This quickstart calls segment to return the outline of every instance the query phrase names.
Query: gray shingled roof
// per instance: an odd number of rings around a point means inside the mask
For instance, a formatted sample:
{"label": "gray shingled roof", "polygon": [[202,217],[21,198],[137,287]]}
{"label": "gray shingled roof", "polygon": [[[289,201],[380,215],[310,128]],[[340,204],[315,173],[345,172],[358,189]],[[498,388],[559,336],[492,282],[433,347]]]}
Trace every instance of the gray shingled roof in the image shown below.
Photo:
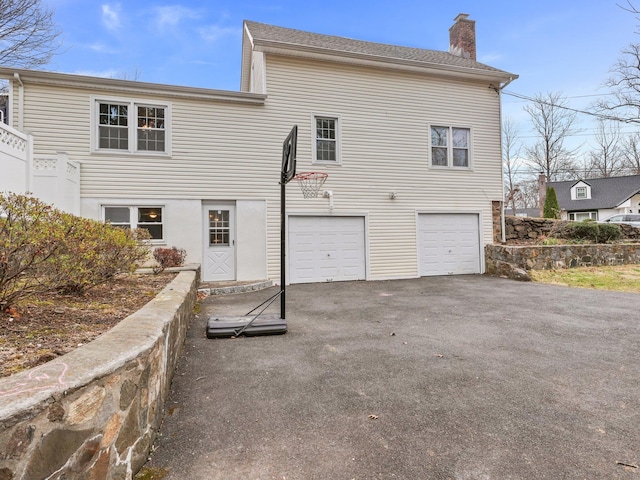
{"label": "gray shingled roof", "polygon": [[581,211],[588,210],[607,209],[616,207],[627,200],[634,195],[640,192],[640,175],[617,177],[591,179],[585,179],[581,181],[591,186],[591,199],[571,200],[570,189],[581,180],[576,180],[557,182],[548,182],[546,187],[554,187],[560,208],[567,211]]}
{"label": "gray shingled roof", "polygon": [[459,57],[448,52],[376,43],[335,36],[313,33],[244,20],[246,25],[256,45],[263,43],[280,44],[284,47],[293,46],[311,48],[333,54],[357,55],[369,57],[373,60],[382,61],[404,61],[422,64],[426,67],[431,66],[442,66],[473,70],[479,73],[497,74],[517,78],[515,75],[466,58]]}

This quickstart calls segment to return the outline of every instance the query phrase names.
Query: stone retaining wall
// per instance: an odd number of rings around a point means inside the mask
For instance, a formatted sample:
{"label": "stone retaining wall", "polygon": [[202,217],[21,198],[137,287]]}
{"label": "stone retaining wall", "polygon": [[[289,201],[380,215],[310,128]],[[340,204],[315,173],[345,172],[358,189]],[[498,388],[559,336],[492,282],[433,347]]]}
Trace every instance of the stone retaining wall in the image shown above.
{"label": "stone retaining wall", "polygon": [[487,245],[485,248],[486,274],[515,277],[508,272],[510,268],[515,275],[522,276],[522,272],[516,271],[519,269],[524,271],[550,269],[560,269],[587,266],[608,265],[640,264],[640,244],[579,244],[581,245],[529,246],[519,246]]}
{"label": "stone retaining wall", "polygon": [[[505,216],[505,239],[508,244],[516,244],[529,243],[545,237],[553,236],[553,230],[559,231],[562,226],[572,222],[557,220],[540,218]],[[640,229],[626,224],[619,224],[622,231],[622,238],[629,240],[640,240]]]}
{"label": "stone retaining wall", "polygon": [[52,361],[30,370],[0,379],[0,480],[28,480],[51,479],[80,480],[128,480],[144,465],[161,420],[163,406],[168,393],[175,366],[181,353],[188,325],[195,305],[198,271],[182,272],[148,304],[90,343]]}

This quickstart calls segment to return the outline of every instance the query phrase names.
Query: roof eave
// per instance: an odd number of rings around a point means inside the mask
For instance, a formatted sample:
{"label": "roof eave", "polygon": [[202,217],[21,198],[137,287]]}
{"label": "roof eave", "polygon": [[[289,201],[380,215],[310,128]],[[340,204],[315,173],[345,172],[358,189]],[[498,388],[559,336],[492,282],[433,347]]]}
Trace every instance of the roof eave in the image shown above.
{"label": "roof eave", "polygon": [[250,31],[245,21],[243,24],[242,53],[241,66],[241,77],[240,90],[244,92],[248,92],[250,88],[251,64],[251,53],[253,49],[253,39]]}
{"label": "roof eave", "polygon": [[502,71],[494,71],[475,69],[464,67],[381,56],[372,55],[333,49],[260,39],[254,39],[254,49],[269,54],[310,58],[321,60],[387,68],[449,76],[479,80],[485,80],[501,82],[509,82],[517,79],[518,75]]}
{"label": "roof eave", "polygon": [[22,81],[35,84],[94,89],[98,87],[106,91],[116,93],[161,96],[165,97],[223,101],[237,103],[264,104],[267,96],[263,94],[230,91],[152,83],[108,78],[87,76],[63,73],[35,70],[20,69],[7,67],[0,67],[0,76],[13,77],[14,73],[18,73]]}

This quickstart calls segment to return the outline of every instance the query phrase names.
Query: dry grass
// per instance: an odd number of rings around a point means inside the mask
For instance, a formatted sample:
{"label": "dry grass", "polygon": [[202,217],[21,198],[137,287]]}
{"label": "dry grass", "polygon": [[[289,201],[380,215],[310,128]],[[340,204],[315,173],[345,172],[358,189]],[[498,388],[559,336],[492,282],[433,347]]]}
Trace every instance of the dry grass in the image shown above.
{"label": "dry grass", "polygon": [[640,293],[640,265],[624,265],[622,266],[614,266],[586,267],[557,270],[541,270],[529,272],[533,280],[537,282],[575,287]]}

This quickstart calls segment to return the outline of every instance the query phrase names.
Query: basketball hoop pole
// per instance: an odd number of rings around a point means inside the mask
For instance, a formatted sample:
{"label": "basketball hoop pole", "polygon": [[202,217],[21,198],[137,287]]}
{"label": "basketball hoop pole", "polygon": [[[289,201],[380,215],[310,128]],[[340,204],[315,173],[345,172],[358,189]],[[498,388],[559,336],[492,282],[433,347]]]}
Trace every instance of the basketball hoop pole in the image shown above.
{"label": "basketball hoop pole", "polygon": [[285,243],[286,233],[286,174],[282,172],[280,184],[281,184],[281,213],[280,244],[281,265],[280,263],[281,276],[280,283],[281,281],[280,310],[280,319],[286,319],[286,299],[285,301],[286,293],[285,294],[286,286],[286,276],[285,272],[286,262],[286,245]]}
{"label": "basketball hoop pole", "polygon": [[297,126],[295,124],[283,143],[281,175],[280,181],[281,189],[281,209],[280,248],[281,261],[280,266],[281,276],[280,301],[281,319],[285,320],[286,310],[286,248],[286,184],[293,179],[296,173],[297,132]]}

